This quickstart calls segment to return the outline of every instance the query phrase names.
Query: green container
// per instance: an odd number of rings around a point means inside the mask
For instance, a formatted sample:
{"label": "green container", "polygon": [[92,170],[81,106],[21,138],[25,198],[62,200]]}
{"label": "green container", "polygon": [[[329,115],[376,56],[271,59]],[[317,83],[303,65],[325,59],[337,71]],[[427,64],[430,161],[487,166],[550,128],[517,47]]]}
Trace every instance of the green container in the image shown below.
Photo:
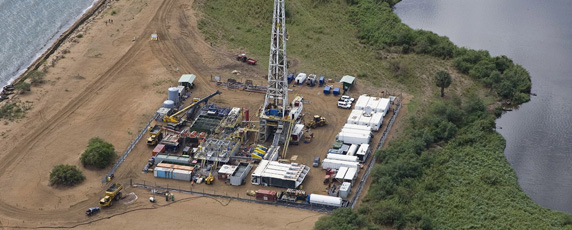
{"label": "green container", "polygon": [[336,141],[333,146],[333,149],[340,149],[343,145],[344,144],[343,141]]}

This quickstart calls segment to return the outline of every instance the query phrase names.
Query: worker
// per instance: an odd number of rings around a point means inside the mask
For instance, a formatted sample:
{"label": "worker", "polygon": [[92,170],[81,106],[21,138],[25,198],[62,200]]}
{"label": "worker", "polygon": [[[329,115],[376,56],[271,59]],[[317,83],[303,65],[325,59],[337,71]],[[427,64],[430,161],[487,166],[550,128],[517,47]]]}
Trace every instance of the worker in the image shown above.
{"label": "worker", "polygon": [[169,192],[166,192],[165,195],[166,201],[169,201]]}

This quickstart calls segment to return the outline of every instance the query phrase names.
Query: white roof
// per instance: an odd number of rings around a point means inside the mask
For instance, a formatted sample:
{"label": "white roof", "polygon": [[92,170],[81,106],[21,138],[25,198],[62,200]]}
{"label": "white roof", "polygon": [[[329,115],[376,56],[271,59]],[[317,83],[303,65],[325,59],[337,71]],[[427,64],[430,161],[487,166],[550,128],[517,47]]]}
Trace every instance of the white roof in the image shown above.
{"label": "white roof", "polygon": [[335,179],[344,179],[346,172],[347,174],[348,168],[349,167],[340,167],[335,177]]}
{"label": "white roof", "polygon": [[297,186],[302,183],[303,180],[309,171],[309,167],[301,164],[291,163],[290,164],[286,163],[282,163],[275,161],[262,160],[257,167],[252,175],[253,176],[257,176],[273,178],[287,180],[297,181],[296,187]]}
{"label": "white roof", "polygon": [[357,109],[359,109],[363,110],[368,103],[370,98],[370,97],[365,95],[361,95],[356,102],[355,107]]}
{"label": "white roof", "polygon": [[351,124],[346,124],[341,128],[343,129],[347,129],[345,128],[352,129],[361,130],[365,130],[369,131],[371,129],[368,127],[363,125]]}
{"label": "white roof", "polygon": [[344,177],[344,180],[352,180],[356,178],[357,174],[357,168],[349,168],[346,173]]}
{"label": "white roof", "polygon": [[226,174],[231,175],[235,172],[238,167],[237,165],[224,165],[220,168],[222,169],[219,169],[218,173],[221,174]]}
{"label": "white roof", "polygon": [[365,155],[367,153],[369,146],[369,144],[364,144],[360,145],[360,146],[356,154],[361,155]]}

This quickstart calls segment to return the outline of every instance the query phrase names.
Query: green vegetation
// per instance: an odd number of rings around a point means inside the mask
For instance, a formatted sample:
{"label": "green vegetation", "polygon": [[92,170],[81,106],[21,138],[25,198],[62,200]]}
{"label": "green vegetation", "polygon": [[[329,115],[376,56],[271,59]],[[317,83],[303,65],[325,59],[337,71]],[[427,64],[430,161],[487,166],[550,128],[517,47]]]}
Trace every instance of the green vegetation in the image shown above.
{"label": "green vegetation", "polygon": [[105,168],[111,164],[115,160],[116,156],[115,150],[113,145],[109,143],[98,137],[90,138],[87,148],[81,156],[80,160],[84,167],[89,166],[94,166],[101,169]]}
{"label": "green vegetation", "polygon": [[67,165],[61,164],[63,165],[58,165],[53,168],[51,172],[49,181],[50,185],[59,185],[72,186],[81,182],[86,179],[81,171],[74,165]]}
{"label": "green vegetation", "polygon": [[444,89],[449,87],[451,83],[452,80],[450,75],[448,72],[444,71],[439,71],[435,76],[435,80],[436,86],[441,88],[441,97],[444,97]]}
{"label": "green vegetation", "polygon": [[0,119],[6,119],[10,121],[12,121],[25,117],[27,111],[31,109],[31,102],[28,101],[24,102],[19,101],[21,100],[16,99],[16,100],[6,103],[0,107]]}
{"label": "green vegetation", "polygon": [[45,82],[44,78],[46,73],[42,71],[34,70],[27,75],[27,78],[29,78],[32,85],[37,85],[41,84]]}
{"label": "green vegetation", "polygon": [[31,84],[27,82],[23,81],[20,82],[14,85],[14,89],[19,92],[21,93],[19,94],[24,94],[26,92],[31,91]]}
{"label": "green vegetation", "polygon": [[[358,210],[338,209],[330,216],[322,217],[315,225],[315,229],[377,229],[382,226],[404,229],[554,229],[571,228],[572,216],[538,207],[519,187],[515,174],[503,154],[505,141],[495,130],[495,118],[502,110],[498,106],[493,112],[485,111],[485,107],[503,99],[518,104],[529,100],[530,78],[527,71],[504,56],[493,57],[486,51],[477,51],[455,46],[448,38],[424,30],[414,30],[403,24],[390,8],[400,0],[302,0],[286,2],[287,27],[289,36],[288,44],[289,72],[314,72],[332,78],[346,74],[357,76],[359,81],[366,81],[372,85],[405,92],[414,96],[408,107],[405,130],[401,130],[401,137],[393,140],[388,148],[376,154],[378,162],[371,172],[372,183],[366,197]],[[214,44],[240,50],[259,60],[259,68],[266,69],[273,4],[263,0],[198,0],[198,6],[204,15],[197,24],[207,39]],[[447,70],[455,77],[449,87],[447,98],[438,97],[434,76],[441,70]]]}

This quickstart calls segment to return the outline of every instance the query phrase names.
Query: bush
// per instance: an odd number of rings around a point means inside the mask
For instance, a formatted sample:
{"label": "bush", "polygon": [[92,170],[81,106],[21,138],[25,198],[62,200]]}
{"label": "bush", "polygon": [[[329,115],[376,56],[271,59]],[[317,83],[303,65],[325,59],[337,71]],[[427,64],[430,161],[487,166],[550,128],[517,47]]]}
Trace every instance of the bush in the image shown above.
{"label": "bush", "polygon": [[114,146],[111,144],[98,137],[90,138],[87,148],[81,156],[80,160],[84,167],[87,166],[94,166],[98,168],[102,169],[106,167],[111,164],[116,156]]}
{"label": "bush", "polygon": [[358,215],[358,213],[354,211],[350,208],[338,208],[332,212],[332,215],[328,216],[321,216],[315,224],[314,229],[319,230],[336,230],[338,229],[343,230],[360,229],[368,227],[368,223],[364,215]]}
{"label": "bush", "polygon": [[81,171],[74,165],[65,165],[61,164],[63,165],[58,165],[53,168],[50,174],[49,185],[60,185],[71,186],[79,183],[86,179]]}
{"label": "bush", "polygon": [[15,90],[20,91],[21,94],[25,93],[26,91],[30,91],[31,89],[31,84],[23,81],[18,83],[14,86]]}
{"label": "bush", "polygon": [[45,72],[34,70],[29,73],[27,77],[31,79],[30,80],[31,84],[36,85],[37,85],[41,84],[45,82],[44,78],[45,74]]}

